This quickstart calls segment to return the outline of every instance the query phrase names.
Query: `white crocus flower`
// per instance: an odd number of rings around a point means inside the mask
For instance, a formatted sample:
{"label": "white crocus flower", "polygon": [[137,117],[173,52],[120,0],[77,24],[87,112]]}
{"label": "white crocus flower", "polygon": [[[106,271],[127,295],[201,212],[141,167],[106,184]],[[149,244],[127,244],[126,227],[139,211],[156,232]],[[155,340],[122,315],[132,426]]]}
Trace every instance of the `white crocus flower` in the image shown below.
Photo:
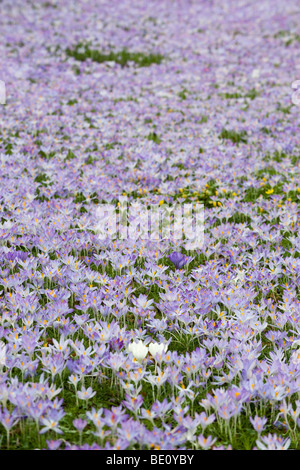
{"label": "white crocus flower", "polygon": [[148,347],[144,345],[143,341],[140,340],[140,341],[136,343],[134,342],[128,345],[128,351],[131,352],[137,361],[140,362],[145,358],[148,352]]}
{"label": "white crocus flower", "polygon": [[294,340],[292,344],[292,348],[296,348],[296,347],[300,346],[300,339],[296,340]]}
{"label": "white crocus flower", "polygon": [[167,345],[166,345],[162,343],[157,343],[151,342],[149,345],[149,351],[154,358],[156,355],[157,354],[161,355],[162,353],[167,351]]}
{"label": "white crocus flower", "polygon": [[6,365],[6,360],[7,348],[6,344],[2,341],[0,341],[0,371],[2,371],[4,366]]}

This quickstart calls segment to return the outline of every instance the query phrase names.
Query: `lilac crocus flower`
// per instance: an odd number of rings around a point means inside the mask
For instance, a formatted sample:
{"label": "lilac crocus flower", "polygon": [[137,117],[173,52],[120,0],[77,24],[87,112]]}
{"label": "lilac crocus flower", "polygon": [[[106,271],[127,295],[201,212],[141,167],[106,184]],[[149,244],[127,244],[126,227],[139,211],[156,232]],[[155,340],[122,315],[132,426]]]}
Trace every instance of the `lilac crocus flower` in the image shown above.
{"label": "lilac crocus flower", "polygon": [[96,393],[97,392],[93,391],[91,387],[88,387],[86,390],[84,386],[83,385],[81,391],[77,391],[77,395],[80,399],[87,400],[93,397]]}
{"label": "lilac crocus flower", "polygon": [[289,438],[284,439],[284,438],[275,434],[273,434],[273,436],[270,432],[267,436],[260,437],[260,440],[256,440],[256,444],[260,451],[261,450],[287,450],[289,447],[291,443],[291,439]]}
{"label": "lilac crocus flower", "polygon": [[215,442],[216,442],[216,438],[214,438],[211,436],[209,435],[206,439],[203,435],[199,435],[201,436],[198,436],[198,443],[200,447],[204,450],[206,450],[212,447]]}
{"label": "lilac crocus flower", "polygon": [[253,419],[252,417],[249,418],[252,425],[256,432],[260,435],[261,433],[264,429],[267,422],[267,418],[263,417],[262,418],[256,415]]}
{"label": "lilac crocus flower", "polygon": [[80,446],[82,445],[82,433],[84,429],[88,423],[87,420],[84,420],[80,418],[78,418],[73,420],[73,425],[77,430],[79,432]]}
{"label": "lilac crocus flower", "polygon": [[74,419],[73,422],[74,427],[81,433],[86,426],[87,425],[87,421],[85,420],[80,419],[82,418],[76,418],[78,419]]}
{"label": "lilac crocus flower", "polygon": [[55,419],[44,417],[46,418],[42,418],[41,421],[44,426],[39,432],[41,434],[42,434],[50,430],[52,430],[56,432],[56,433],[63,434],[63,431],[59,428],[58,427],[58,421]]}
{"label": "lilac crocus flower", "polygon": [[47,445],[49,450],[57,450],[60,446],[62,444],[62,440],[46,440]]}

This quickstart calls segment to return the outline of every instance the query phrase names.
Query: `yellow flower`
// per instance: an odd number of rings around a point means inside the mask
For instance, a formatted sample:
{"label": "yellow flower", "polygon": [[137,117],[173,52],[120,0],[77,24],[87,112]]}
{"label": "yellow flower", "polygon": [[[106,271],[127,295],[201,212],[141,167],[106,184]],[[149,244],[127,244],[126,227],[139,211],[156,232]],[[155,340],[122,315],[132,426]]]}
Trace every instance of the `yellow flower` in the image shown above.
{"label": "yellow flower", "polygon": [[266,193],[267,194],[272,194],[274,191],[274,189],[269,189],[271,190],[267,190]]}

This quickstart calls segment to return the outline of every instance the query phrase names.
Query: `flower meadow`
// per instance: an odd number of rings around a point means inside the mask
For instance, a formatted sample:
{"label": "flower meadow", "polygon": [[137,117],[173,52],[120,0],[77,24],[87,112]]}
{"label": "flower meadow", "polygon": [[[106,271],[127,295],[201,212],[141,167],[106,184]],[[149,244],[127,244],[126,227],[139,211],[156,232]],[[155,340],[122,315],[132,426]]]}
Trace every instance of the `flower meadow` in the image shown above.
{"label": "flower meadow", "polygon": [[[6,84],[6,103],[0,105],[0,449],[221,450],[299,449],[300,425],[300,239],[299,232],[300,174],[299,107],[292,100],[292,83],[300,78],[299,4],[298,0],[218,1],[200,0],[56,0],[33,2],[26,0],[4,0],[0,3],[1,57],[0,79]],[[204,212],[204,236],[202,245],[191,250],[186,237],[141,240],[138,236],[99,238],[97,208],[103,203],[118,206],[121,196],[147,207],[202,204]]]}

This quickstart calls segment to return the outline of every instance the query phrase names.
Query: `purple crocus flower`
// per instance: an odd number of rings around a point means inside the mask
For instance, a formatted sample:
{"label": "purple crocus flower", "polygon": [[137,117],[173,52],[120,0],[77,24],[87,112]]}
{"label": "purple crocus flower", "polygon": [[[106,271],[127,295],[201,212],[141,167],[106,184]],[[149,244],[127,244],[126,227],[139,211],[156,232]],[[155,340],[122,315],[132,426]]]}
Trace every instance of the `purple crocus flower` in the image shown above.
{"label": "purple crocus flower", "polygon": [[189,261],[189,257],[179,252],[172,252],[169,257],[168,257],[171,262],[175,265],[176,269],[180,269],[181,268]]}
{"label": "purple crocus flower", "polygon": [[119,338],[111,338],[113,339],[109,342],[109,346],[110,346],[112,350],[120,351],[124,345],[124,342]]}
{"label": "purple crocus flower", "polygon": [[62,440],[46,440],[47,445],[49,450],[57,450],[60,446],[62,444]]}
{"label": "purple crocus flower", "polygon": [[80,419],[82,418],[76,418],[78,419],[74,419],[73,422],[74,427],[81,433],[86,426],[87,425],[87,421],[85,420]]}

